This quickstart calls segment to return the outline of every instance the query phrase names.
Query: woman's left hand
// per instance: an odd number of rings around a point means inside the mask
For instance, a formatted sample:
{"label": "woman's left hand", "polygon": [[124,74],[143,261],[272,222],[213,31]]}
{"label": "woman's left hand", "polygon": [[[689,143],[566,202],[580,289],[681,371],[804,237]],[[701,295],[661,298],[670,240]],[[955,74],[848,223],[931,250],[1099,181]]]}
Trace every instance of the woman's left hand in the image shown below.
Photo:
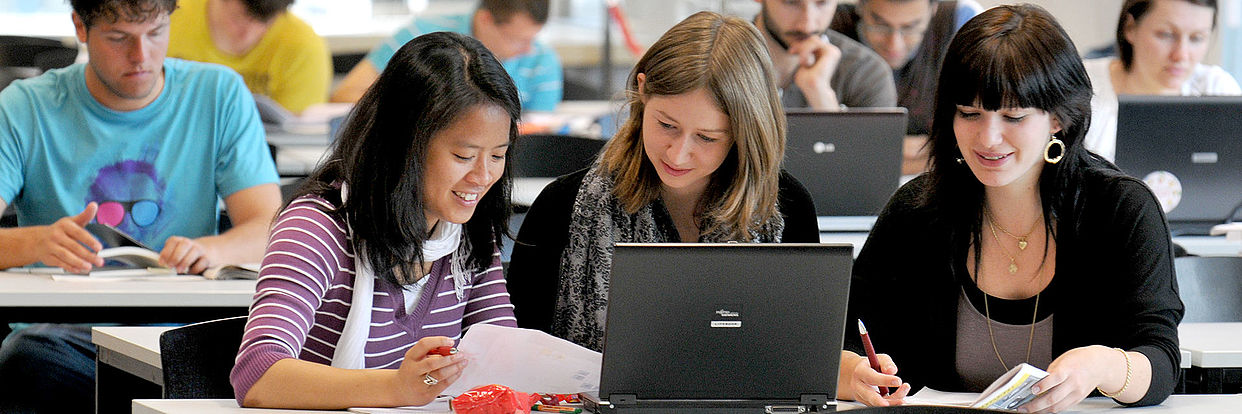
{"label": "woman's left hand", "polygon": [[1063,354],[1051,363],[1047,370],[1049,375],[1034,385],[1032,390],[1038,397],[1018,408],[1019,412],[1051,413],[1063,411],[1082,401],[1100,384],[1102,376],[1100,373],[1104,368],[1101,361],[1110,361],[1107,357],[1109,352],[1115,353],[1115,350],[1100,345],[1093,345],[1071,349]]}

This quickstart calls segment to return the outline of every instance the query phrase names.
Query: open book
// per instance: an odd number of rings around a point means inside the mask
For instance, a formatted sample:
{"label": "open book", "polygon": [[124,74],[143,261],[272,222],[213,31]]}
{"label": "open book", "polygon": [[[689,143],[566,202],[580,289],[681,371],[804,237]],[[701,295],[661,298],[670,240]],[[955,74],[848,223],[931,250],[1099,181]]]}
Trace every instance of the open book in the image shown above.
{"label": "open book", "polygon": [[113,227],[98,223],[90,223],[84,227],[106,247],[97,254],[105,260],[105,266],[94,268],[85,275],[103,277],[121,277],[171,275],[177,274],[174,270],[163,266],[159,263],[159,254],[125,233]]}
{"label": "open book", "polygon": [[240,279],[257,280],[261,264],[259,263],[245,263],[243,264],[234,264],[214,266],[204,271],[203,275],[206,279],[213,280]]}
{"label": "open book", "polygon": [[1031,392],[1031,387],[1048,375],[1046,371],[1030,365],[1026,363],[1022,363],[1007,372],[996,380],[982,392],[979,398],[970,405],[974,408],[1005,410],[1014,410],[1038,396]]}

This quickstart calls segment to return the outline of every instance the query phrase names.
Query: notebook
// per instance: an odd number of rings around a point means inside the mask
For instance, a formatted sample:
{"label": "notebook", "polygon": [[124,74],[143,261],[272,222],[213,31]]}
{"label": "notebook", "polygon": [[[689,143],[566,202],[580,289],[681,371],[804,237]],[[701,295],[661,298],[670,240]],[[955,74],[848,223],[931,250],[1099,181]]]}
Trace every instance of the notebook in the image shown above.
{"label": "notebook", "polygon": [[906,128],[906,110],[902,108],[863,108],[837,112],[791,111],[787,113],[787,142],[784,168],[805,186],[813,198],[818,216],[877,216],[899,185],[901,175],[902,149]]}
{"label": "notebook", "polygon": [[834,403],[852,263],[850,244],[621,244],[616,246],[609,289],[609,301],[599,396],[601,411],[621,413],[708,412],[759,412],[807,407],[823,408]]}
{"label": "notebook", "polygon": [[1144,180],[1160,201],[1172,228],[1176,234],[1206,234],[1212,225],[1226,222],[1232,212],[1242,201],[1242,97],[1202,97],[1120,96],[1117,129],[1116,165],[1128,174]]}

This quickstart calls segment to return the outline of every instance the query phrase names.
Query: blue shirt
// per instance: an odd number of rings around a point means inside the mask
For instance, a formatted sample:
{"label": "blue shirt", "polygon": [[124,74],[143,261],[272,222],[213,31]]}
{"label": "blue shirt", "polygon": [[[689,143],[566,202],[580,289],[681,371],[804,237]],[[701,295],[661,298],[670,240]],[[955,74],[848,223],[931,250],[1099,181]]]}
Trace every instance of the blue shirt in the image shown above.
{"label": "blue shirt", "polygon": [[[562,66],[554,50],[540,41],[535,41],[530,52],[501,62],[512,79],[519,93],[522,109],[526,111],[553,111],[562,98],[563,83]],[[399,48],[419,35],[441,31],[450,32],[472,36],[471,15],[448,15],[446,16],[426,16],[416,19],[399,29],[390,37],[376,47],[367,55],[367,59],[373,64],[378,71],[382,71]]]}
{"label": "blue shirt", "polygon": [[110,215],[98,214],[99,222],[118,221],[115,226],[158,251],[169,236],[199,237],[217,233],[219,198],[256,185],[277,182],[278,177],[252,97],[238,75],[222,66],[168,59],[163,64],[165,84],[159,96],[144,108],[123,113],[103,106],[86,89],[84,63],[53,71],[32,79],[16,81],[0,92],[0,198],[17,208],[19,226],[46,225],[81,212],[89,202],[109,203]]}

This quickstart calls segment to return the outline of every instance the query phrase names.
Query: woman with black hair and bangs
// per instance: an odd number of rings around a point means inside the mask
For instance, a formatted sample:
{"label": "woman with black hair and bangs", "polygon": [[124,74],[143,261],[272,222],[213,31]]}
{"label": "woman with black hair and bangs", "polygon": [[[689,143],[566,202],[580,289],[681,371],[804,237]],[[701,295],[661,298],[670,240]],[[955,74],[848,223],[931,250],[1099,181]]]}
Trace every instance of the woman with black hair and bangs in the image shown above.
{"label": "woman with black hair and bangs", "polygon": [[418,37],[401,48],[375,84],[361,99],[326,162],[317,169],[275,220],[239,354],[230,377],[238,403],[246,407],[340,409],[349,407],[422,405],[431,401],[459,377],[466,362],[463,355],[433,355],[435,348],[450,346],[473,324],[516,325],[500,265],[498,242],[508,231],[510,177],[506,157],[516,134],[520,108],[517,90],[499,62],[478,41],[462,35],[440,32]]}
{"label": "woman with black hair and bangs", "polygon": [[[877,405],[901,404],[906,393],[924,387],[945,391],[979,392],[1002,374],[1023,362],[1048,370],[1049,375],[1032,389],[1040,395],[1020,408],[1027,412],[1053,412],[1068,409],[1096,391],[1125,405],[1157,405],[1172,392],[1178,373],[1179,350],[1176,329],[1183,313],[1174,278],[1171,241],[1159,203],[1141,181],[1127,176],[1081,145],[1090,120],[1091,83],[1070,39],[1050,14],[1038,6],[1022,5],[991,8],[965,24],[951,43],[942,67],[930,143],[931,170],[901,187],[882,212],[856,262],[852,281],[846,351],[842,354],[839,397]],[[862,352],[855,319],[863,320],[881,355],[881,372],[873,371]],[[898,387],[893,395],[881,397],[879,387]]]}

